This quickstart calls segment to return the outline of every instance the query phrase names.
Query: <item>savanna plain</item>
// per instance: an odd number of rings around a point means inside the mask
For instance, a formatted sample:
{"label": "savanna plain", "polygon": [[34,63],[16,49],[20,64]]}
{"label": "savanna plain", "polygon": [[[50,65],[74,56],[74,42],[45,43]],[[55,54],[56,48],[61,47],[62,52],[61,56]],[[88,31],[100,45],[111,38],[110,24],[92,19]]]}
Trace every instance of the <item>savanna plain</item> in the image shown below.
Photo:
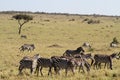
{"label": "savanna plain", "polygon": [[[107,54],[109,55],[115,52],[120,52],[120,47],[116,48],[112,48],[110,47],[110,43],[113,39],[115,36],[120,42],[120,17],[106,16],[101,16],[89,15],[91,16],[83,15],[71,15],[51,14],[27,14],[33,16],[33,20],[32,20],[23,26],[22,30],[21,35],[26,35],[27,39],[22,39],[18,33],[18,26],[17,20],[12,19],[12,16],[17,14],[16,13],[10,14],[5,14],[1,13],[0,16],[0,80],[120,80],[120,60],[114,59],[113,60],[113,70],[108,69],[106,68],[104,69],[102,65],[102,69],[96,70],[95,71],[91,65],[91,69],[89,75],[86,71],[85,73],[80,72],[79,74],[78,70],[75,71],[75,75],[73,75],[69,70],[68,75],[69,76],[65,76],[65,72],[66,71],[62,70],[60,75],[56,75],[53,70],[53,75],[51,76],[47,76],[48,68],[43,68],[43,72],[44,76],[39,75],[38,78],[35,73],[31,75],[28,69],[24,70],[22,75],[18,75],[19,71],[18,72],[19,62],[24,56],[33,56],[33,55],[38,53],[43,57],[49,58],[52,56],[62,56],[66,49],[71,49],[75,50],[77,47],[82,46],[83,43],[86,42],[90,43],[92,47],[92,50],[85,48],[85,53],[91,53],[93,57],[95,53],[96,54]],[[24,44],[34,44],[35,46],[35,50],[30,52],[26,51],[22,52],[20,52],[19,47]],[[99,20],[99,23],[95,23],[89,24],[85,21],[84,20],[86,19]]]}

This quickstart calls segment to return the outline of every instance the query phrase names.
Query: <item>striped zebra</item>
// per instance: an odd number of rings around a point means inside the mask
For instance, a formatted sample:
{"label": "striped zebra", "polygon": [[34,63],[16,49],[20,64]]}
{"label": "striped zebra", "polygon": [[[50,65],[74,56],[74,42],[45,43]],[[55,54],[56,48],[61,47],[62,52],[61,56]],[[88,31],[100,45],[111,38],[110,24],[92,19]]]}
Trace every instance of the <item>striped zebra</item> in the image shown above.
{"label": "striped zebra", "polygon": [[79,70],[78,71],[80,72],[81,68],[85,74],[85,72],[84,68],[86,67],[86,70],[89,74],[90,68],[90,64],[85,60],[87,59],[80,57],[82,58],[78,57],[80,58],[76,57],[78,58],[74,58],[75,62],[77,66],[75,67],[79,67]]}
{"label": "striped zebra", "polygon": [[[71,65],[73,65],[74,67],[67,67],[71,69],[74,75],[74,68],[76,68],[79,67],[79,73],[81,68],[83,70],[83,72],[86,72],[84,71],[84,67],[86,67],[88,73],[90,71],[90,64],[85,59],[79,57],[76,57],[76,58],[75,57],[68,57],[68,56],[53,56],[51,57],[53,59],[53,62],[54,64],[58,68],[58,71],[57,71],[59,75],[59,71],[62,68],[64,69],[65,68],[65,66],[71,66],[67,64],[67,61],[71,61],[74,62]],[[64,62],[63,60],[65,60]],[[66,73],[66,75],[68,74]],[[62,59],[62,60],[61,59]],[[63,62],[62,61],[63,61]],[[74,64],[73,64],[74,63]]]}
{"label": "striped zebra", "polygon": [[80,54],[74,55],[75,58],[83,58],[87,60],[90,59],[91,61],[91,66],[93,64],[94,60],[92,55],[91,54],[91,53],[86,54],[82,53]]}
{"label": "striped zebra", "polygon": [[79,47],[75,50],[66,50],[63,55],[64,56],[73,56],[77,54],[80,54],[81,52],[85,52],[83,48],[81,47]]}
{"label": "striped zebra", "polygon": [[19,67],[18,71],[19,69],[19,74],[21,74],[23,69],[27,69],[25,68],[30,69],[30,73],[32,74],[34,68],[35,69],[37,65],[37,59],[39,58],[39,54],[36,54],[32,57],[30,57],[26,56],[22,58],[24,59],[21,59],[19,63],[20,63]]}
{"label": "striped zebra", "polygon": [[75,61],[72,59],[63,58],[55,57],[51,57],[53,63],[54,69],[56,73],[56,74],[60,74],[60,70],[63,69],[65,69],[65,74],[67,77],[68,70],[71,70],[74,76],[75,72]]}
{"label": "striped zebra", "polygon": [[20,51],[25,51],[26,50],[31,51],[35,49],[35,48],[34,44],[26,44],[22,45],[20,48],[19,47]]}
{"label": "striped zebra", "polygon": [[52,76],[52,71],[51,70],[53,66],[52,61],[52,60],[48,58],[44,58],[40,57],[37,61],[37,68],[36,66],[37,77],[39,74],[39,70],[41,74],[41,76],[43,76],[42,69],[45,68],[49,68],[48,75],[51,74]]}
{"label": "striped zebra", "polygon": [[112,70],[112,60],[114,57],[115,59],[117,54],[115,53],[114,53],[110,55],[96,54],[94,56],[94,60],[95,60],[94,64],[94,68],[98,69],[98,67],[101,68],[101,64],[100,66],[101,63],[105,63],[105,67],[104,65],[105,68],[107,63],[108,64],[110,69]]}

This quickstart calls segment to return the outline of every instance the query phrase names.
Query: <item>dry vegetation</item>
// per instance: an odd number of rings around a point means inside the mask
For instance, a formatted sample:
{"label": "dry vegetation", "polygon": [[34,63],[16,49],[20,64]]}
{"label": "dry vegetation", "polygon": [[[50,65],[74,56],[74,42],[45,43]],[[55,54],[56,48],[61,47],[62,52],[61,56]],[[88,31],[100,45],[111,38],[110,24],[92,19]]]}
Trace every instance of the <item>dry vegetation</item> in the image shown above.
{"label": "dry vegetation", "polygon": [[[113,38],[117,36],[118,41],[120,41],[120,19],[115,17],[108,17],[100,16],[102,17],[92,16],[86,16],[72,15],[68,15],[38,14],[31,14],[34,18],[34,19],[22,27],[22,35],[26,35],[28,39],[22,39],[18,33],[18,25],[16,21],[11,18],[11,17],[16,14],[0,14],[0,80],[119,80],[120,78],[120,60],[113,59],[113,70],[104,69],[98,70],[93,70],[92,66],[91,69],[90,74],[85,74],[76,72],[76,73],[73,77],[71,73],[71,71],[66,78],[64,75],[64,71],[62,71],[63,74],[59,75],[61,76],[55,75],[47,77],[47,70],[49,69],[43,69],[44,77],[39,76],[38,78],[35,74],[31,75],[28,70],[24,70],[23,73],[25,73],[21,76],[18,76],[18,71],[19,61],[23,56],[27,55],[31,56],[37,53],[41,54],[39,55],[41,56],[50,58],[51,56],[56,55],[62,55],[66,49],[75,49],[80,46],[85,42],[89,42],[92,46],[93,49],[91,53],[93,55],[97,53],[104,54],[110,54],[114,52],[119,52],[120,48],[110,48],[109,45]],[[25,51],[26,52],[21,52],[19,51],[19,47],[25,43],[31,43],[35,44],[36,48],[35,51],[31,52],[32,53]],[[98,24],[89,24],[82,21],[87,18],[94,20],[98,20],[101,22]],[[87,50],[86,48],[86,52],[89,52],[88,48]]]}

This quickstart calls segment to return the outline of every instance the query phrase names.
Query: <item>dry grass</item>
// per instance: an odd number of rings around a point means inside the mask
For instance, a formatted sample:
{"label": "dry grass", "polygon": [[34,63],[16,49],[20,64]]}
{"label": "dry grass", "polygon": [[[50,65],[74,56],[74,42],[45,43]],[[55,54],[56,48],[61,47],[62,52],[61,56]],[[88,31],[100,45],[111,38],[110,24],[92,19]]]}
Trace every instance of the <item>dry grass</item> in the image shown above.
{"label": "dry grass", "polygon": [[[29,70],[24,71],[24,73],[22,76],[18,76],[18,71],[19,61],[23,56],[27,55],[31,56],[37,53],[44,57],[50,57],[54,55],[62,55],[66,49],[75,49],[80,46],[85,42],[89,42],[92,46],[93,49],[92,52],[93,55],[97,53],[106,54],[110,54],[114,52],[119,52],[120,48],[110,48],[108,44],[112,41],[113,37],[117,37],[118,41],[120,41],[120,21],[118,18],[117,22],[114,17],[102,17],[82,16],[72,16],[58,15],[34,14],[30,14],[34,16],[34,20],[33,20],[25,25],[24,26],[22,30],[22,34],[27,35],[27,39],[21,39],[19,34],[18,36],[18,26],[17,21],[11,19],[12,15],[4,14],[0,14],[0,80],[51,80],[119,80],[120,78],[120,71],[119,67],[120,65],[120,61],[119,61],[115,59],[113,61],[113,70],[104,69],[98,70],[93,70],[93,68],[91,68],[91,70],[90,74],[85,73],[87,74],[78,73],[76,70],[76,74],[73,76],[70,71],[67,78],[64,75],[64,71],[62,71],[60,76],[56,75],[50,76],[48,78],[47,73],[48,69],[43,69],[44,75],[44,77],[38,76],[40,77],[36,77],[36,75],[30,75]],[[19,51],[19,47],[25,43],[34,43],[36,47],[35,51],[31,52],[32,53],[25,51],[26,52],[21,52]],[[89,24],[82,22],[85,18],[100,20],[101,24]],[[90,50],[86,49],[87,53]],[[48,47],[51,46],[53,47]]]}

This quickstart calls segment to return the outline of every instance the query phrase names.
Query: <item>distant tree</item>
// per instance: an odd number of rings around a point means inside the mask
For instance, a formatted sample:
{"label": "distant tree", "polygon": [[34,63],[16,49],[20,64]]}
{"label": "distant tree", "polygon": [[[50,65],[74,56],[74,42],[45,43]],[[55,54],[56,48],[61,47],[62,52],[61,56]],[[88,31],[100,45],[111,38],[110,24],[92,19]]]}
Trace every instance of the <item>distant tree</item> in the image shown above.
{"label": "distant tree", "polygon": [[18,20],[19,28],[19,29],[18,33],[21,34],[21,30],[23,25],[31,20],[33,20],[33,17],[28,15],[20,14],[16,14],[18,15],[14,15],[13,18],[17,20]]}

